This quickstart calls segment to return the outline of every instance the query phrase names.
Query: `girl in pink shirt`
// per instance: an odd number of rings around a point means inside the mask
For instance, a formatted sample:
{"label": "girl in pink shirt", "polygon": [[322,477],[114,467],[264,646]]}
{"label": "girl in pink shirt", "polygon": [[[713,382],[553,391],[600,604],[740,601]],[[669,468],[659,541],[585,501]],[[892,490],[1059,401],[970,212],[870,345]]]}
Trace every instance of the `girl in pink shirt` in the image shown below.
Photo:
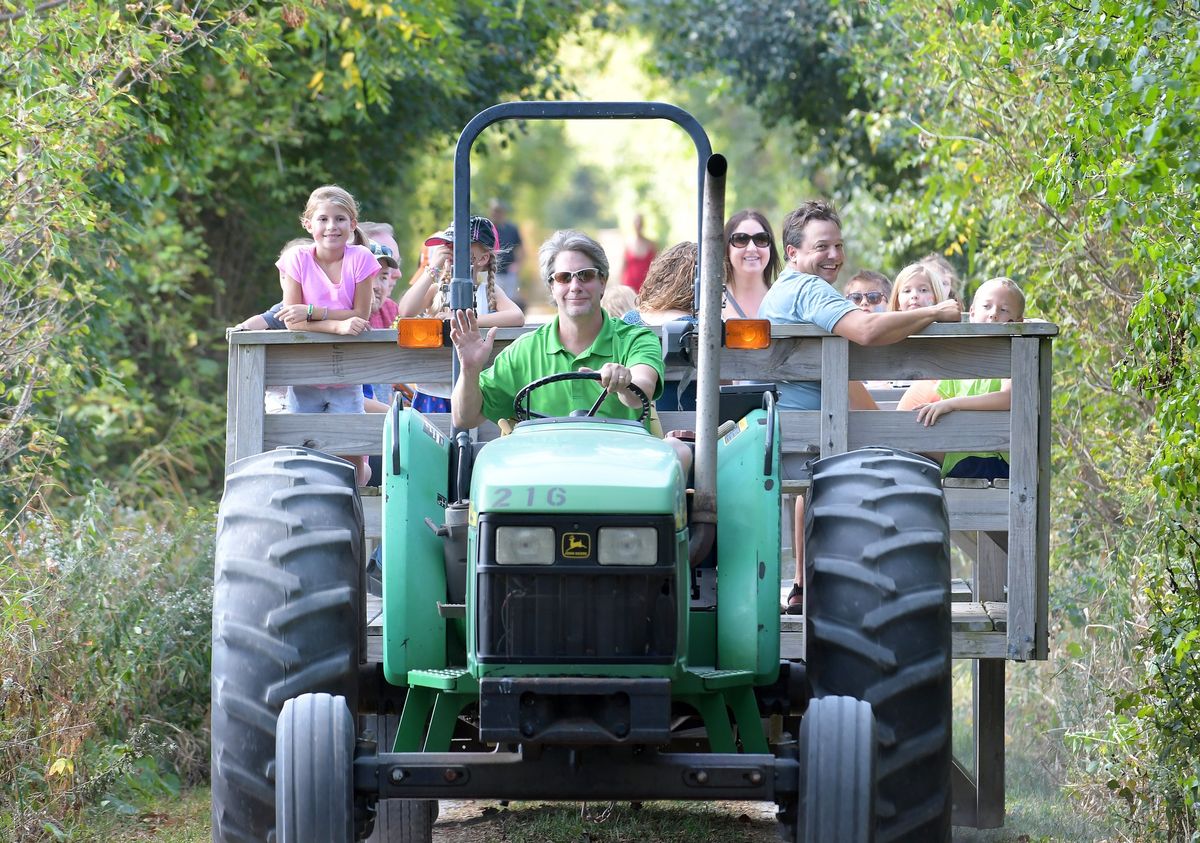
{"label": "girl in pink shirt", "polygon": [[[356,202],[348,192],[337,186],[324,186],[312,191],[301,219],[302,224],[315,243],[285,251],[277,262],[283,294],[283,305],[277,315],[289,329],[332,333],[349,336],[359,334],[368,329],[372,295],[372,280],[380,271],[379,263],[369,248],[354,244],[358,213]],[[363,413],[363,395],[361,385],[295,385],[289,387],[286,403],[288,413]],[[358,484],[363,485],[371,478],[366,456],[347,457],[358,465]]]}

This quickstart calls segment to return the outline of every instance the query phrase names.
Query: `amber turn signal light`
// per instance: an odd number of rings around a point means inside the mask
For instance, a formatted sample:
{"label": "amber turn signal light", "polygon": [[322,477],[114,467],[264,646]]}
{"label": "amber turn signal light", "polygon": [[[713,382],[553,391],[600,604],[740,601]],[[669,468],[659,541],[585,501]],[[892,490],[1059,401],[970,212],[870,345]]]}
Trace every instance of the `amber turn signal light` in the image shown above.
{"label": "amber turn signal light", "polygon": [[397,343],[400,347],[409,348],[440,348],[443,344],[443,320],[434,318],[402,318],[397,320]]}
{"label": "amber turn signal light", "polygon": [[753,319],[731,319],[724,322],[724,347],[734,349],[762,349],[770,346],[770,324],[769,320]]}

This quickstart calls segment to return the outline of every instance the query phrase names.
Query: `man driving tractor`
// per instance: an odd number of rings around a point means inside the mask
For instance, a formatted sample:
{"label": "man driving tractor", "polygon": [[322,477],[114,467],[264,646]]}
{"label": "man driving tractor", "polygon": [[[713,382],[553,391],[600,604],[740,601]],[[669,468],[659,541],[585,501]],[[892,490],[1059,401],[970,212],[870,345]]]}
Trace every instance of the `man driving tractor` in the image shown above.
{"label": "man driving tractor", "polygon": [[[618,399],[604,401],[594,414],[610,418],[637,420],[643,413],[643,400],[629,387],[633,386],[652,401],[662,392],[663,366],[660,340],[649,330],[609,318],[600,305],[609,274],[609,262],[601,244],[580,231],[560,229],[539,248],[539,266],[557,307],[557,318],[514,341],[485,369],[492,351],[495,328],[482,336],[472,311],[456,311],[451,322],[451,337],[462,365],[452,396],[452,416],[457,429],[475,427],[485,418],[496,421],[513,416],[513,400],[522,387],[548,375],[576,371],[597,372],[601,388]],[[538,391],[537,411],[544,416],[567,416],[572,410],[591,407],[597,395],[594,385],[576,379],[548,384]],[[669,439],[686,470],[690,465],[691,451],[680,441]]]}

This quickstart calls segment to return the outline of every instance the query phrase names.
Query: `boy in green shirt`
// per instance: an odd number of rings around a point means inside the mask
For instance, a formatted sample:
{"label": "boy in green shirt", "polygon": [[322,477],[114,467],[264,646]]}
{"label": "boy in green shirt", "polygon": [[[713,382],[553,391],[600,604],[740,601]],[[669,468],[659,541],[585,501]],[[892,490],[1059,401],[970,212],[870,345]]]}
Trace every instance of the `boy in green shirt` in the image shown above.
{"label": "boy in green shirt", "polygon": [[[956,410],[982,410],[1005,411],[1011,409],[1011,380],[995,378],[939,381],[937,392],[942,399],[916,407],[918,422],[928,426],[934,425],[939,417]],[[970,321],[974,323],[1003,323],[1023,321],[1025,300],[1022,291],[1010,278],[998,277],[985,282],[975,294],[970,310]],[[1009,470],[1006,454],[996,453],[985,454],[949,453],[943,457],[942,476],[994,479],[1009,477]]]}

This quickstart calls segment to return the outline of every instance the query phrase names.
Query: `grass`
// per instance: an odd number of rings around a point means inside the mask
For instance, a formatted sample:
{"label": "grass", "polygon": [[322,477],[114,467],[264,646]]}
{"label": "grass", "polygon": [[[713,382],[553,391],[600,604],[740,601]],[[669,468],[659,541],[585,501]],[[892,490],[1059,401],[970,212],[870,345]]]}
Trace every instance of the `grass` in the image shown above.
{"label": "grass", "polygon": [[147,808],[133,815],[121,815],[101,809],[94,809],[87,812],[78,826],[70,830],[66,839],[75,843],[101,843],[149,841],[156,843],[211,843],[210,792],[206,787],[182,791],[179,797],[154,800]]}

